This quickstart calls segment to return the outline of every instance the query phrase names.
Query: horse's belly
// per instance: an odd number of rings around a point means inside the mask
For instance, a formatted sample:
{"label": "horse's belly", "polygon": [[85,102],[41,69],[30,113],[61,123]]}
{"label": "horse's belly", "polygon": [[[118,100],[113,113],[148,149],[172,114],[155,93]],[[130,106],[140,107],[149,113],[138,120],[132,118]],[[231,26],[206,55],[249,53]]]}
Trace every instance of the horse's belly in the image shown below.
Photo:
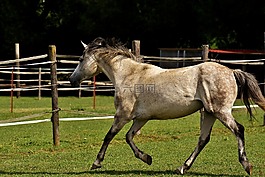
{"label": "horse's belly", "polygon": [[[152,119],[171,119],[183,117],[193,113],[202,108],[203,106],[201,101],[196,101],[194,100],[187,104],[183,105],[184,104],[179,104],[177,103],[168,105],[164,104],[162,104],[158,107],[159,106],[154,106],[153,108],[149,110],[150,109],[145,110],[147,111],[146,114]],[[149,112],[150,111],[152,112]]]}

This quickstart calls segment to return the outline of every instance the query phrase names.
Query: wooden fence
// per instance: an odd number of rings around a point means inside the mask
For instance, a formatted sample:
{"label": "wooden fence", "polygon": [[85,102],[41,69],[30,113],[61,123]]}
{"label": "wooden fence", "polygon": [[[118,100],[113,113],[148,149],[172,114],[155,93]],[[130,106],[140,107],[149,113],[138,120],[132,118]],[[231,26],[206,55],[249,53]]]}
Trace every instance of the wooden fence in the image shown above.
{"label": "wooden fence", "polygon": [[[49,66],[52,62],[47,59],[48,54],[24,58],[19,58],[19,44],[15,44],[15,54],[16,58],[12,60],[0,61],[0,95],[4,92],[10,92],[11,98],[15,92],[17,97],[20,97],[20,91],[30,91],[37,90],[37,94],[39,99],[41,99],[42,91],[50,91],[51,84],[50,75],[50,70]],[[189,62],[194,64],[207,61],[212,61],[224,64],[233,64],[240,65],[241,69],[245,70],[246,66],[263,66],[264,70],[263,75],[263,80],[259,83],[264,85],[265,77],[265,59],[239,60],[224,60],[209,58],[208,53],[212,51],[208,45],[202,45],[202,55],[197,57],[166,57],[148,56],[140,55],[140,41],[136,40],[132,42],[132,46],[133,52],[137,57],[139,61],[146,62],[156,63],[163,62],[183,62],[181,63]],[[79,88],[72,88],[67,77],[71,74],[78,63],[77,59],[80,56],[68,55],[64,55],[56,54],[56,62],[58,65],[62,64],[67,66],[57,68],[57,76],[63,76],[58,79],[58,91],[70,91],[77,90],[78,96],[81,97],[81,93],[84,91],[94,92],[96,91],[105,92],[114,92],[115,90],[112,84],[109,80],[101,82],[94,82],[95,78],[91,82],[91,80],[83,82]],[[265,84],[263,88],[263,93],[265,93]],[[28,79],[29,75],[32,78]],[[2,76],[5,75],[5,78]]]}
{"label": "wooden fence", "polygon": [[[0,75],[10,75],[10,79],[0,77],[0,81],[5,83],[0,84],[0,92],[11,92],[11,113],[13,110],[12,101],[13,103],[13,93],[16,92],[18,97],[20,97],[20,92],[25,91],[38,90],[38,96],[41,100],[41,91],[48,90],[52,92],[52,119],[53,125],[54,145],[59,145],[59,118],[58,95],[58,91],[69,90],[79,90],[79,96],[81,96],[81,91],[93,91],[94,100],[93,108],[95,105],[95,91],[116,91],[110,81],[100,82],[95,83],[95,77],[93,81],[85,81],[86,86],[82,85],[78,88],[71,88],[68,80],[58,80],[57,75],[70,75],[79,61],[72,60],[80,57],[79,56],[67,55],[62,55],[56,54],[56,46],[49,46],[48,54],[24,58],[20,58],[19,49],[19,44],[15,44],[16,53],[16,57],[12,60],[0,61]],[[200,62],[213,61],[226,64],[226,63],[233,64],[239,64],[243,66],[248,65],[263,65],[265,69],[265,59],[245,60],[218,60],[209,58],[209,45],[203,45],[202,50],[202,56],[189,58],[170,57],[166,57],[144,56],[140,55],[140,41],[133,41],[132,51],[136,56],[138,61],[147,62],[176,61],[180,62],[187,61]],[[37,75],[38,79],[21,79],[23,75]],[[73,65],[71,67],[65,68],[61,68],[57,67],[60,63]],[[40,60],[39,62],[22,64],[24,62],[28,62],[33,60]],[[23,83],[28,83],[37,82],[37,85],[21,84]],[[50,79],[43,79],[43,75],[49,75]],[[59,88],[59,86],[64,86],[67,88]],[[265,71],[264,73],[264,81],[265,79]],[[43,82],[47,84],[42,85]],[[46,66],[49,65],[49,68]],[[265,87],[264,92],[265,94]]]}
{"label": "wooden fence", "polygon": [[[51,83],[49,75],[50,75],[50,70],[49,66],[52,62],[47,60],[48,54],[24,58],[19,58],[19,44],[15,44],[16,54],[16,59],[4,61],[0,61],[0,95],[4,92],[15,92],[19,98],[21,91],[28,91],[37,90],[38,98],[41,99],[42,91],[50,91]],[[98,82],[94,85],[93,80],[86,81],[78,88],[72,88],[68,80],[67,75],[71,74],[78,63],[77,59],[80,56],[68,55],[62,55],[56,54],[56,61],[58,65],[63,64],[68,66],[63,68],[57,67],[57,75],[63,76],[58,79],[58,91],[68,91],[77,90],[78,96],[81,97],[82,91],[88,91],[92,92],[96,90],[102,92],[114,92],[114,88],[112,84],[108,79],[108,81]],[[208,45],[203,45],[202,52],[202,56],[194,57],[188,57],[183,58],[177,57],[166,57],[148,56],[140,55],[140,41],[133,41],[132,45],[133,51],[139,60],[142,59],[142,62],[149,62],[153,63],[166,62],[180,62],[184,63],[187,62],[198,63],[208,61],[212,61],[224,64],[235,64],[240,65],[242,70],[245,70],[245,66],[256,65],[261,65],[265,67],[265,59],[245,60],[224,60],[209,58],[208,54],[210,50]],[[265,79],[259,83],[263,84]],[[5,75],[5,78],[1,77],[1,75]],[[31,78],[27,79],[29,75]],[[265,87],[263,91],[265,94]],[[265,78],[265,71],[264,74],[264,78]]]}
{"label": "wooden fence", "polygon": [[[12,60],[0,61],[0,76],[6,75],[10,75],[10,79],[2,78],[0,80],[6,83],[0,84],[0,92],[10,92],[11,97],[10,106],[10,112],[13,112],[13,93],[16,92],[19,99],[21,91],[27,91],[38,90],[38,96],[41,100],[41,90],[51,90],[52,106],[52,115],[51,119],[53,126],[53,142],[56,147],[60,144],[59,137],[59,113],[60,109],[58,105],[58,85],[66,85],[69,87],[61,90],[79,90],[79,97],[82,90],[93,91],[93,95],[94,99],[93,108],[95,108],[96,87],[95,76],[93,81],[82,82],[85,83],[93,83],[93,87],[83,87],[81,84],[79,88],[74,88],[70,87],[69,81],[58,81],[57,75],[62,74],[71,74],[75,68],[68,68],[58,69],[57,66],[60,63],[69,64],[73,64],[77,65],[79,61],[65,60],[68,59],[79,58],[79,56],[67,55],[60,55],[56,54],[56,48],[54,45],[50,45],[48,49],[48,54],[24,58],[20,58],[19,49],[19,44],[15,44],[15,59]],[[137,59],[140,59],[139,55],[140,49],[140,41],[133,41],[133,52],[137,57]],[[114,91],[114,86],[108,81],[106,82],[98,82],[97,85],[111,87],[107,89],[98,89],[101,91]],[[21,79],[21,75],[38,75],[38,79]],[[38,85],[21,84],[21,82],[36,82],[37,80]],[[21,63],[36,60],[42,60],[42,59],[46,60],[34,63],[29,63],[23,64]],[[43,75],[50,75],[50,80],[42,80]],[[48,84],[42,86],[42,82],[47,82]],[[49,68],[43,68],[44,65],[49,65]],[[29,68],[32,66],[38,66],[38,68]],[[9,88],[2,88],[7,87]]]}

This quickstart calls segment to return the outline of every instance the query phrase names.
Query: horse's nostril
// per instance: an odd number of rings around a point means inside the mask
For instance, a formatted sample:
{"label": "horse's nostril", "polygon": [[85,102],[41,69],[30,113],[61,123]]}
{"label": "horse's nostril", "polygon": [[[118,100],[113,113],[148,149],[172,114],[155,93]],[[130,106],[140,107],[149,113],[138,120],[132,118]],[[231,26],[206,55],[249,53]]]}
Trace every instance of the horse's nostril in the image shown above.
{"label": "horse's nostril", "polygon": [[71,86],[75,87],[79,87],[79,82],[75,81],[72,77],[69,78],[71,85]]}
{"label": "horse's nostril", "polygon": [[71,82],[70,80],[71,86],[75,87],[79,87],[80,84],[77,82]]}

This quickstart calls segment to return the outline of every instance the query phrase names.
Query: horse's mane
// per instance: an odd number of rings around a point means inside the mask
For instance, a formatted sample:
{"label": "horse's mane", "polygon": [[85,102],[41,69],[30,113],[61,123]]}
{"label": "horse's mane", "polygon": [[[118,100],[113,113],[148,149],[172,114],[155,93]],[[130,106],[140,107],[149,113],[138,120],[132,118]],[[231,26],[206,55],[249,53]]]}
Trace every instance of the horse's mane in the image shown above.
{"label": "horse's mane", "polygon": [[122,43],[118,40],[114,38],[108,39],[104,39],[100,37],[97,38],[87,45],[86,51],[88,52],[92,52],[92,51],[96,53],[102,58],[106,57],[111,58],[113,58],[118,55],[122,55],[126,57],[130,58],[134,60],[136,59],[135,55],[134,55],[126,48],[124,43]]}

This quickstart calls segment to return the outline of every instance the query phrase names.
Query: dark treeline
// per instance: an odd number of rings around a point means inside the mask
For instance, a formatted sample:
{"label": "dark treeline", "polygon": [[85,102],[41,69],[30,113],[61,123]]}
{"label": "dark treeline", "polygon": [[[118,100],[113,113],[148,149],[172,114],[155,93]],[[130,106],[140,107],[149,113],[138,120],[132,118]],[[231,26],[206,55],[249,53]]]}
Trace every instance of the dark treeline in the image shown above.
{"label": "dark treeline", "polygon": [[63,54],[82,54],[82,47],[79,41],[89,42],[94,38],[99,36],[104,37],[114,37],[119,39],[123,42],[128,42],[128,48],[132,40],[137,39],[141,40],[141,53],[147,55],[158,55],[158,47],[199,47],[203,44],[208,44],[213,48],[234,48],[257,49],[263,49],[264,45],[263,41],[265,16],[265,1],[251,1],[245,0],[241,1],[229,0],[163,0],[159,1],[151,0],[0,0],[0,60],[14,58],[14,43],[20,43],[21,49],[21,57],[36,55],[47,53],[48,44],[56,44],[58,53]]}

